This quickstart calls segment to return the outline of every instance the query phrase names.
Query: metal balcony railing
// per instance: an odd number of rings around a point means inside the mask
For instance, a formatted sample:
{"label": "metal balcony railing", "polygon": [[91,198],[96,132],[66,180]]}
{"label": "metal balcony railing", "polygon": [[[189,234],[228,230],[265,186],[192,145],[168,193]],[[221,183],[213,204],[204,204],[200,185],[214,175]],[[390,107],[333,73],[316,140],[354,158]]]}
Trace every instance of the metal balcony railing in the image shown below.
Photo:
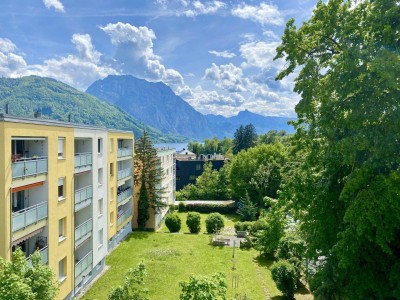
{"label": "metal balcony railing", "polygon": [[75,228],[75,247],[77,247],[79,245],[90,236],[91,236],[92,232],[92,218],[91,218],[80,225]]}
{"label": "metal balcony railing", "polygon": [[[43,265],[48,263],[48,246],[45,246],[45,247],[39,250],[39,252],[41,256]],[[32,266],[31,255],[26,259],[27,261],[27,266],[30,267]]]}
{"label": "metal balcony railing", "polygon": [[48,161],[47,157],[42,157],[38,158],[21,159],[17,161],[13,161],[12,164],[12,177],[13,179],[26,177],[30,176],[34,176],[39,174],[43,174],[47,173],[48,169]]}
{"label": "metal balcony railing", "polygon": [[74,194],[75,211],[77,211],[91,204],[92,200],[93,192],[92,186],[91,185],[77,190],[76,190]]}
{"label": "metal balcony railing", "polygon": [[93,252],[91,251],[87,254],[80,260],[75,264],[75,278],[76,278],[85,273],[85,271],[90,271],[92,267],[93,255],[92,256]]}
{"label": "metal balcony railing", "polygon": [[75,154],[75,168],[90,166],[92,165],[92,153],[88,152],[86,153],[79,153]]}
{"label": "metal balcony railing", "polygon": [[117,195],[117,202],[118,204],[122,202],[124,200],[130,196],[132,196],[132,189],[130,186],[129,188],[125,190],[118,194]]}
{"label": "metal balcony railing", "polygon": [[129,156],[132,157],[133,153],[133,149],[131,148],[119,148],[117,152],[117,157],[120,158]]}
{"label": "metal balcony railing", "polygon": [[132,218],[132,208],[131,208],[127,210],[123,213],[117,218],[117,226],[121,225],[123,222],[129,218]]}
{"label": "metal balcony railing", "polygon": [[14,232],[27,227],[30,225],[34,224],[43,219],[47,219],[48,215],[48,202],[46,201],[41,203],[37,204],[16,212],[12,213],[12,231]]}
{"label": "metal balcony railing", "polygon": [[131,167],[129,168],[118,171],[118,180],[120,180],[124,178],[132,175],[132,169]]}

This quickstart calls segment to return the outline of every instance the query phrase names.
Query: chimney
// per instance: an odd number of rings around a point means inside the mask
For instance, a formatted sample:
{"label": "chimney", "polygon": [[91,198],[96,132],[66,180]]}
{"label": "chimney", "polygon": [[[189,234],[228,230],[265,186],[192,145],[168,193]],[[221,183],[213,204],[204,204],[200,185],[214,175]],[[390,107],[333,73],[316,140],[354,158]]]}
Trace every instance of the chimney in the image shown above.
{"label": "chimney", "polygon": [[9,105],[8,102],[5,106],[5,114],[9,114]]}
{"label": "chimney", "polygon": [[71,122],[71,114],[68,114],[68,122]]}

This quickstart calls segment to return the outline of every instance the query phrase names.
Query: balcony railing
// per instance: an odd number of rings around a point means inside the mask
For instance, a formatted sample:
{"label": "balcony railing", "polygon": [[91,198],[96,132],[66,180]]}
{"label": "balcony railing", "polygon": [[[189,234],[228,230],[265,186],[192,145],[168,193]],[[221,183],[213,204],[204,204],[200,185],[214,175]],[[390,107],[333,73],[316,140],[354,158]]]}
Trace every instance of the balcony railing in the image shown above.
{"label": "balcony railing", "polygon": [[80,277],[78,276],[84,275],[85,271],[90,271],[92,267],[93,256],[92,255],[93,252],[91,251],[87,254],[80,260],[75,264],[75,278]]}
{"label": "balcony railing", "polygon": [[117,156],[118,158],[130,156],[131,158],[133,154],[133,149],[131,148],[119,148],[117,154]]}
{"label": "balcony railing", "polygon": [[42,157],[38,158],[21,159],[17,161],[13,161],[12,164],[12,177],[13,179],[26,177],[30,176],[34,176],[39,174],[43,174],[47,173],[48,169],[48,162],[47,157]]}
{"label": "balcony railing", "polygon": [[[43,265],[48,263],[48,246],[45,246],[45,247],[39,250],[40,256],[41,254],[42,263]],[[27,261],[27,266],[30,267],[32,266],[32,262],[31,259],[32,255],[31,255],[26,259]]]}
{"label": "balcony railing", "polygon": [[123,222],[129,218],[132,218],[132,208],[130,208],[119,216],[118,215],[117,222],[117,226],[121,225]]}
{"label": "balcony railing", "polygon": [[77,211],[91,204],[92,200],[93,192],[92,186],[91,185],[89,186],[76,190],[74,194],[75,194],[75,200],[74,198],[75,207],[75,211]]}
{"label": "balcony railing", "polygon": [[75,168],[90,166],[92,165],[92,153],[88,153],[90,152],[86,153],[81,153],[75,154]]}
{"label": "balcony railing", "polygon": [[24,209],[17,212],[12,213],[12,231],[14,232],[33,224],[38,222],[39,221],[48,217],[48,205],[47,201],[46,201]]}
{"label": "balcony railing", "polygon": [[131,196],[132,196],[132,189],[130,186],[129,188],[125,190],[118,194],[117,195],[117,200],[118,204],[120,203],[127,198]]}
{"label": "balcony railing", "polygon": [[124,178],[132,175],[132,168],[129,168],[125,169],[118,171],[118,180],[120,180]]}
{"label": "balcony railing", "polygon": [[91,218],[75,228],[75,247],[76,247],[82,243],[85,240],[92,235],[92,218]]}

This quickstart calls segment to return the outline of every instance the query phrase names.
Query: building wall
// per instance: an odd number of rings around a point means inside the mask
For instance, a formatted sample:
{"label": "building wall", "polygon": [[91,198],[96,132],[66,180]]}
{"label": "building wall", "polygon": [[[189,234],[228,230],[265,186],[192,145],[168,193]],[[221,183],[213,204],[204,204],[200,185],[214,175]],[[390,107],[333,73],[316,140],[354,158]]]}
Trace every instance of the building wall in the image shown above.
{"label": "building wall", "polygon": [[[69,294],[73,287],[74,241],[73,213],[74,187],[73,175],[74,173],[74,137],[72,128],[55,127],[42,125],[17,123],[9,122],[1,122],[2,129],[1,140],[2,149],[0,167],[5,171],[0,183],[2,191],[0,202],[3,215],[1,228],[2,232],[0,241],[1,245],[0,255],[7,259],[11,259],[11,187],[16,184],[23,185],[30,182],[30,179],[21,179],[12,181],[11,144],[11,139],[13,136],[36,137],[42,137],[47,138],[48,156],[48,171],[47,175],[43,177],[47,181],[48,189],[48,235],[49,265],[54,271],[58,279],[58,271],[59,261],[66,257],[66,279],[60,284],[59,289],[58,299],[63,299]],[[58,230],[58,223],[61,218],[66,218],[65,239],[59,243]],[[65,177],[65,199],[58,201],[58,178]],[[65,159],[58,159],[58,137],[65,137]]]}

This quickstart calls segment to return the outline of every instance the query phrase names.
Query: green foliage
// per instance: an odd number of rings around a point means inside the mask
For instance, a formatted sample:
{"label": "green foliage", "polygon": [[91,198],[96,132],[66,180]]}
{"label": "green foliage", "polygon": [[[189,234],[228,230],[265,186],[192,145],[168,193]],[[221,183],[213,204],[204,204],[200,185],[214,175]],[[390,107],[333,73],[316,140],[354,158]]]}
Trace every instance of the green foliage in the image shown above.
{"label": "green foliage", "polygon": [[252,229],[253,223],[254,222],[236,222],[234,225],[235,230],[238,231],[250,231]]}
{"label": "green foliage", "polygon": [[284,143],[287,141],[289,136],[287,132],[284,130],[276,131],[278,130],[271,130],[264,134],[258,136],[258,144],[273,144],[277,142]]}
{"label": "green foliage", "polygon": [[242,221],[252,221],[256,220],[257,208],[256,206],[250,199],[248,192],[246,190],[246,194],[244,198],[242,198],[240,203],[239,204],[239,208],[237,211],[237,215],[238,213],[241,217]]}
{"label": "green foliage", "polygon": [[248,149],[255,146],[257,138],[257,136],[255,128],[252,124],[249,124],[245,126],[242,125],[238,128],[234,134],[233,147],[233,154],[238,154],[240,151]]}
{"label": "green foliage", "polygon": [[185,212],[186,210],[185,203],[182,201],[180,201],[178,205],[178,211],[181,212]]}
{"label": "green foliage", "polygon": [[188,150],[194,153],[198,156],[201,154],[210,154],[219,153],[224,155],[228,155],[231,151],[231,150],[233,143],[232,139],[226,138],[222,140],[217,140],[219,139],[215,137],[211,139],[205,139],[203,144],[196,142],[189,142],[188,145]]}
{"label": "green foliage", "polygon": [[229,179],[229,164],[226,163],[219,171],[212,169],[212,164],[209,162],[204,164],[203,173],[196,178],[196,185],[188,184],[181,190],[176,193],[177,200],[225,200],[230,198]]}
{"label": "green foliage", "polygon": [[257,231],[266,230],[268,226],[267,220],[264,216],[264,218],[261,218],[254,222],[253,222],[251,227],[250,230],[252,234],[255,234]]}
{"label": "green foliage", "polygon": [[285,260],[279,260],[272,265],[271,270],[272,277],[276,284],[278,288],[283,294],[286,299],[294,299],[294,293],[297,288],[297,283],[299,279],[298,274],[294,266]]}
{"label": "green foliage", "polygon": [[144,263],[139,263],[135,268],[131,268],[127,273],[126,277],[124,279],[123,284],[111,290],[108,296],[108,300],[147,300],[150,298],[147,298],[148,290],[145,288],[143,288],[144,282],[146,275],[146,269]]}
{"label": "green foliage", "polygon": [[211,203],[202,202],[198,203],[190,203],[185,204],[185,211],[193,211],[201,213],[210,213],[217,212],[223,214],[235,214],[237,210],[237,207],[235,203]]}
{"label": "green foliage", "polygon": [[147,222],[150,216],[149,211],[150,207],[157,211],[158,210],[166,205],[162,200],[163,199],[164,189],[160,188],[163,177],[164,176],[163,171],[160,167],[160,161],[157,155],[156,149],[154,148],[147,131],[143,131],[143,136],[137,139],[135,143],[135,151],[134,162],[135,166],[134,171],[134,182],[137,187],[140,183],[138,206],[138,225],[141,229],[145,228]]}
{"label": "green foliage", "polygon": [[189,212],[187,215],[186,225],[188,226],[190,232],[193,233],[199,233],[201,229],[201,217],[199,213],[197,212]]}
{"label": "green foliage", "polygon": [[259,145],[246,151],[242,151],[232,159],[230,166],[230,181],[232,190],[232,194],[235,199],[240,199],[246,197],[246,190],[248,193],[250,198],[257,207],[260,208],[264,207],[264,203],[263,198],[266,196],[277,198],[277,192],[281,183],[282,171],[287,159],[285,148],[279,143],[272,145]]}
{"label": "green foliage", "polygon": [[208,233],[215,233],[220,230],[224,227],[224,220],[221,214],[219,213],[211,213],[211,214],[207,216],[205,223],[206,223],[206,229]]}
{"label": "green foliage", "polygon": [[208,276],[192,275],[190,276],[189,281],[181,281],[179,284],[182,290],[179,300],[225,300],[226,298],[227,286],[225,276],[223,273],[216,273],[209,277]]}
{"label": "green foliage", "polygon": [[28,268],[25,256],[21,249],[17,248],[12,257],[12,261],[7,261],[0,257],[0,300],[54,300],[58,291],[58,285],[55,281],[53,271],[46,265],[42,265],[40,252],[36,252],[31,256],[32,266]]}
{"label": "green foliage", "polygon": [[170,213],[172,214],[168,214],[165,220],[165,224],[171,233],[179,232],[181,228],[181,220],[177,213]]}
{"label": "green foliage", "polygon": [[277,57],[286,59],[286,66],[277,77],[281,79],[299,69],[294,90],[302,96],[296,108],[298,118],[292,162],[280,197],[289,203],[295,217],[301,221],[301,229],[306,241],[308,257],[315,261],[321,256],[326,257],[326,262],[317,268],[311,289],[322,298],[328,295],[338,295],[342,299],[381,299],[400,298],[400,244],[399,239],[400,217],[399,135],[400,131],[400,93],[399,84],[400,70],[399,37],[400,25],[399,21],[400,7],[396,1],[387,0],[353,2],[336,0],[325,2],[319,1],[311,18],[297,29],[293,19],[288,22],[280,45],[277,50]]}
{"label": "green foliage", "polygon": [[10,104],[10,114],[23,117],[33,117],[33,113],[39,109],[42,113],[42,118],[48,119],[68,121],[68,115],[71,114],[71,122],[76,123],[103,126],[109,128],[133,131],[136,136],[140,136],[145,128],[153,141],[166,142],[182,141],[182,137],[167,135],[156,129],[146,126],[138,120],[120,109],[86,93],[81,92],[61,82],[48,78],[44,78],[36,76],[29,76],[20,78],[0,78],[0,106],[3,107],[6,103]]}

